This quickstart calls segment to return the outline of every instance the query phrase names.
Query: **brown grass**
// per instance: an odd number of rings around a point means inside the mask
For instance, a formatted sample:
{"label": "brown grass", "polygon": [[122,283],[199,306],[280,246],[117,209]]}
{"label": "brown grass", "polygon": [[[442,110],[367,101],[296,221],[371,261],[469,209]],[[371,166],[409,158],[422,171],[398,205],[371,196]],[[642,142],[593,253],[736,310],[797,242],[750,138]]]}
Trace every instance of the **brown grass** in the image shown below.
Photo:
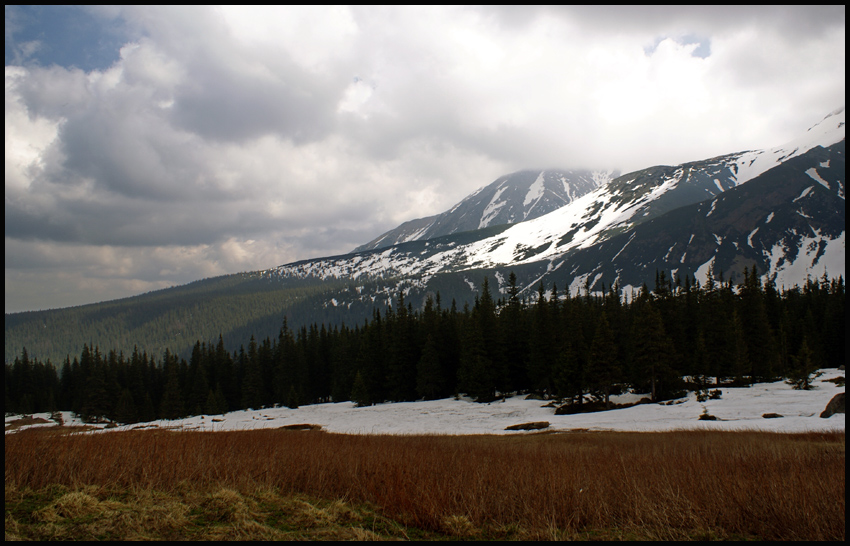
{"label": "brown grass", "polygon": [[[357,506],[367,506],[401,526],[458,538],[528,538],[679,539],[742,538],[816,540],[845,540],[844,434],[784,434],[751,432],[585,433],[501,436],[357,436],[286,430],[257,430],[238,432],[181,432],[147,431],[61,436],[25,431],[5,436],[6,532],[22,522],[20,517],[10,519],[10,492],[54,492],[37,520],[45,527],[68,515],[107,508],[84,488],[183,497],[186,491],[200,492],[193,506],[212,524],[227,523],[228,533],[265,517],[260,497],[325,499],[328,524],[344,519],[360,538],[375,538],[366,526],[357,524]],[[66,492],[57,498],[56,487]]]}
{"label": "brown grass", "polygon": [[29,416],[11,420],[13,421],[6,422],[5,427],[5,431],[15,430],[23,426],[35,424],[43,424],[51,422],[41,417],[34,418]]}

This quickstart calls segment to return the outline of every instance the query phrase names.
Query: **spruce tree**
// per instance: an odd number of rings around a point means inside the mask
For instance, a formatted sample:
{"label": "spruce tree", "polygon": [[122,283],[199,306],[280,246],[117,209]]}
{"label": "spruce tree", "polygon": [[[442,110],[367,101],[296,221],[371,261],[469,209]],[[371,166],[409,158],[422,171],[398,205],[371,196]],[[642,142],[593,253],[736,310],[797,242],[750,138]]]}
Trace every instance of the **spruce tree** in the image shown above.
{"label": "spruce tree", "polygon": [[740,386],[748,384],[751,373],[750,361],[743,327],[739,313],[734,309],[732,317],[731,361],[732,365],[731,370],[731,375],[734,379],[735,384]]}
{"label": "spruce tree", "polygon": [[289,390],[284,399],[284,405],[291,409],[297,409],[300,405],[299,403],[300,397],[297,392],[294,385],[290,385]]}
{"label": "spruce tree", "polygon": [[516,276],[512,271],[509,276],[508,287],[508,299],[499,316],[500,339],[503,343],[503,357],[505,364],[504,370],[505,376],[501,382],[500,389],[506,392],[524,390],[529,389],[529,384],[525,360],[528,353],[528,341],[527,334],[524,324],[524,316],[522,304],[519,298]]}
{"label": "spruce tree", "polygon": [[633,344],[633,361],[635,369],[639,377],[649,382],[652,401],[656,402],[666,394],[675,391],[678,376],[671,366],[674,348],[671,341],[665,331],[660,315],[651,301],[637,303],[635,311],[632,334]]}
{"label": "spruce tree", "polygon": [[115,415],[115,419],[118,423],[125,424],[130,424],[138,422],[138,415],[132,394],[128,388],[123,389],[116,408]]}
{"label": "spruce tree", "polygon": [[549,304],[545,295],[545,289],[541,282],[538,291],[537,304],[532,308],[531,327],[527,365],[527,374],[529,378],[531,389],[538,393],[551,392],[551,364],[554,360],[555,353],[553,344],[554,336],[552,331]]}
{"label": "spruce tree", "polygon": [[[177,364],[174,362],[169,362],[166,370],[167,380],[160,408],[160,418],[168,420],[173,420],[184,416],[184,410],[179,380]],[[167,356],[165,360],[171,360]]]}
{"label": "spruce tree", "polygon": [[473,314],[467,322],[461,350],[460,367],[458,371],[458,388],[460,392],[464,392],[479,402],[488,402],[494,400],[495,390],[495,379],[492,372],[493,367],[486,350],[480,323]]}
{"label": "spruce tree", "polygon": [[416,391],[419,396],[427,400],[432,400],[440,398],[445,389],[441,365],[439,359],[439,354],[434,336],[429,334],[427,337],[423,351],[417,367],[417,378]]}
{"label": "spruce tree", "polygon": [[818,367],[813,358],[813,352],[810,348],[807,336],[804,336],[797,354],[791,358],[793,364],[789,373],[787,383],[799,390],[808,390],[812,388],[811,385],[815,378]]}
{"label": "spruce tree", "polygon": [[153,421],[157,419],[157,413],[153,402],[150,393],[145,392],[144,397],[141,408],[139,412],[138,417],[140,422],[149,422]]}
{"label": "spruce tree", "polygon": [[262,373],[258,356],[257,343],[253,335],[252,335],[249,342],[249,349],[247,354],[242,357],[243,361],[244,377],[242,384],[242,408],[259,409],[264,407],[263,390],[264,392]]}
{"label": "spruce tree", "polygon": [[205,413],[204,411],[210,390],[208,384],[206,371],[202,365],[201,361],[202,357],[202,350],[200,342],[196,342],[192,352],[189,368],[190,393],[188,403],[188,407],[192,415],[199,415]]}
{"label": "spruce tree", "polygon": [[367,386],[362,374],[358,371],[355,378],[351,394],[351,400],[356,403],[356,407],[364,407],[372,404],[372,400],[369,394]]}
{"label": "spruce tree", "polygon": [[703,390],[707,388],[709,372],[710,367],[708,353],[706,346],[705,337],[701,329],[700,329],[697,336],[693,354],[691,371],[698,389]]}
{"label": "spruce tree", "polygon": [[617,348],[615,343],[614,334],[610,327],[604,309],[600,316],[591,346],[586,374],[590,386],[605,400],[606,408],[610,408],[610,393],[615,384],[622,380],[622,370],[617,358]]}
{"label": "spruce tree", "polygon": [[583,403],[583,398],[587,388],[587,379],[585,373],[585,367],[573,343],[568,342],[564,344],[558,360],[556,370],[556,382],[557,392],[560,397],[575,400],[579,405]]}
{"label": "spruce tree", "polygon": [[415,399],[417,380],[417,359],[412,320],[409,311],[405,304],[404,293],[399,291],[398,300],[399,306],[398,310],[386,324],[388,331],[388,341],[387,384],[389,399],[395,401],[406,401]]}
{"label": "spruce tree", "polygon": [[774,336],[769,322],[764,303],[764,296],[760,279],[757,273],[755,265],[749,273],[746,267],[744,273],[745,282],[741,288],[740,305],[742,323],[753,377],[757,381],[769,381],[775,378],[775,369],[778,364],[778,352]]}

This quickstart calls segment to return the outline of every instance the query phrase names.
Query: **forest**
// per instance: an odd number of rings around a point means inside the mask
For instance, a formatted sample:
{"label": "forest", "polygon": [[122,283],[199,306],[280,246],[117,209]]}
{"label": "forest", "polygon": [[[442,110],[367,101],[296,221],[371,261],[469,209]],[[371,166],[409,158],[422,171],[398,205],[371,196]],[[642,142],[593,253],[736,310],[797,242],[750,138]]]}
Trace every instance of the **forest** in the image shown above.
{"label": "forest", "polygon": [[88,421],[108,420],[124,424],[282,405],[294,408],[304,404],[351,400],[361,405],[392,401],[437,399],[466,394],[483,403],[509,393],[534,393],[579,404],[590,399],[607,404],[610,396],[631,389],[656,402],[680,396],[687,390],[785,379],[804,389],[817,369],[845,363],[845,303],[843,277],[810,279],[801,287],[778,290],[771,282],[763,283],[753,266],[739,286],[709,274],[703,286],[692,277],[677,278],[657,272],[652,291],[646,285],[628,298],[616,284],[601,292],[576,295],[540,284],[535,298],[521,299],[512,273],[506,294],[495,300],[485,276],[473,304],[459,309],[454,301],[447,305],[437,294],[416,311],[399,293],[397,305],[357,325],[312,325],[292,330],[285,318],[276,337],[246,339],[239,349],[230,353],[222,340],[197,340],[188,360],[167,349],[159,356],[135,349],[102,351],[84,343],[81,353],[58,363],[30,358],[25,350],[5,367],[5,412],[18,414],[70,409]]}

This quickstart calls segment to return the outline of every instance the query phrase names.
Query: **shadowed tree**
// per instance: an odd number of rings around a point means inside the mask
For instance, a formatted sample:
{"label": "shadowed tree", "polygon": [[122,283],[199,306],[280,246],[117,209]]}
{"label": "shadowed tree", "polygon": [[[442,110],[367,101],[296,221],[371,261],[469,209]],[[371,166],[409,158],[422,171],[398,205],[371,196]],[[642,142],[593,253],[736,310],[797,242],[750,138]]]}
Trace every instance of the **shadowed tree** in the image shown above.
{"label": "shadowed tree", "polygon": [[351,401],[355,402],[357,407],[364,407],[372,404],[372,400],[369,394],[367,386],[362,374],[358,371],[355,378],[351,394]]}
{"label": "shadowed tree", "polygon": [[445,390],[441,364],[439,360],[439,353],[433,335],[429,334],[426,340],[421,357],[418,364],[417,371],[417,383],[416,390],[419,396],[427,400],[439,399]]}
{"label": "shadowed tree", "polygon": [[610,407],[610,392],[614,385],[622,380],[622,370],[618,361],[617,348],[613,332],[608,322],[604,309],[600,315],[590,350],[587,369],[587,380],[592,389],[604,398],[606,407]]}
{"label": "shadowed tree", "polygon": [[636,372],[645,380],[649,382],[652,402],[658,401],[661,396],[662,382],[666,391],[671,391],[674,386],[672,384],[678,376],[671,366],[673,359],[673,348],[671,340],[666,333],[660,315],[650,300],[638,302],[636,306],[632,332],[633,346],[633,361]]}

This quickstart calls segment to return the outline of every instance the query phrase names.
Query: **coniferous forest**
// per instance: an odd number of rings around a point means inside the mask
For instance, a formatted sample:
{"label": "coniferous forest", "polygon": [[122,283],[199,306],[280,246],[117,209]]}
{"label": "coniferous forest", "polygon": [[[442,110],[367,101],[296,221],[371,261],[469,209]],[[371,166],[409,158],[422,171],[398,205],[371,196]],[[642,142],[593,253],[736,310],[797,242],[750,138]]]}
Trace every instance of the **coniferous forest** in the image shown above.
{"label": "coniferous forest", "polygon": [[616,284],[601,293],[574,295],[541,284],[534,298],[520,298],[513,273],[505,296],[495,300],[485,277],[473,305],[460,308],[435,296],[415,311],[399,293],[397,305],[383,313],[377,310],[361,325],[328,326],[317,324],[294,330],[284,321],[276,338],[250,338],[235,352],[226,351],[223,339],[196,342],[188,361],[167,350],[161,355],[150,355],[135,349],[101,351],[85,344],[81,353],[57,363],[32,360],[25,350],[5,370],[5,411],[17,414],[69,409],[87,420],[108,419],[122,424],[280,405],[293,407],[303,404],[351,400],[359,404],[443,398],[464,393],[483,403],[512,392],[534,392],[578,403],[591,397],[603,401],[629,387],[656,402],[679,396],[688,388],[706,388],[710,382],[741,385],[784,378],[805,389],[809,376],[818,368],[839,366],[845,362],[845,300],[843,279],[809,279],[804,286],[781,291],[761,281],[755,270],[744,271],[744,282],[738,286],[709,276],[702,287],[691,277],[673,278],[657,273],[652,291],[645,285],[627,301]]}

